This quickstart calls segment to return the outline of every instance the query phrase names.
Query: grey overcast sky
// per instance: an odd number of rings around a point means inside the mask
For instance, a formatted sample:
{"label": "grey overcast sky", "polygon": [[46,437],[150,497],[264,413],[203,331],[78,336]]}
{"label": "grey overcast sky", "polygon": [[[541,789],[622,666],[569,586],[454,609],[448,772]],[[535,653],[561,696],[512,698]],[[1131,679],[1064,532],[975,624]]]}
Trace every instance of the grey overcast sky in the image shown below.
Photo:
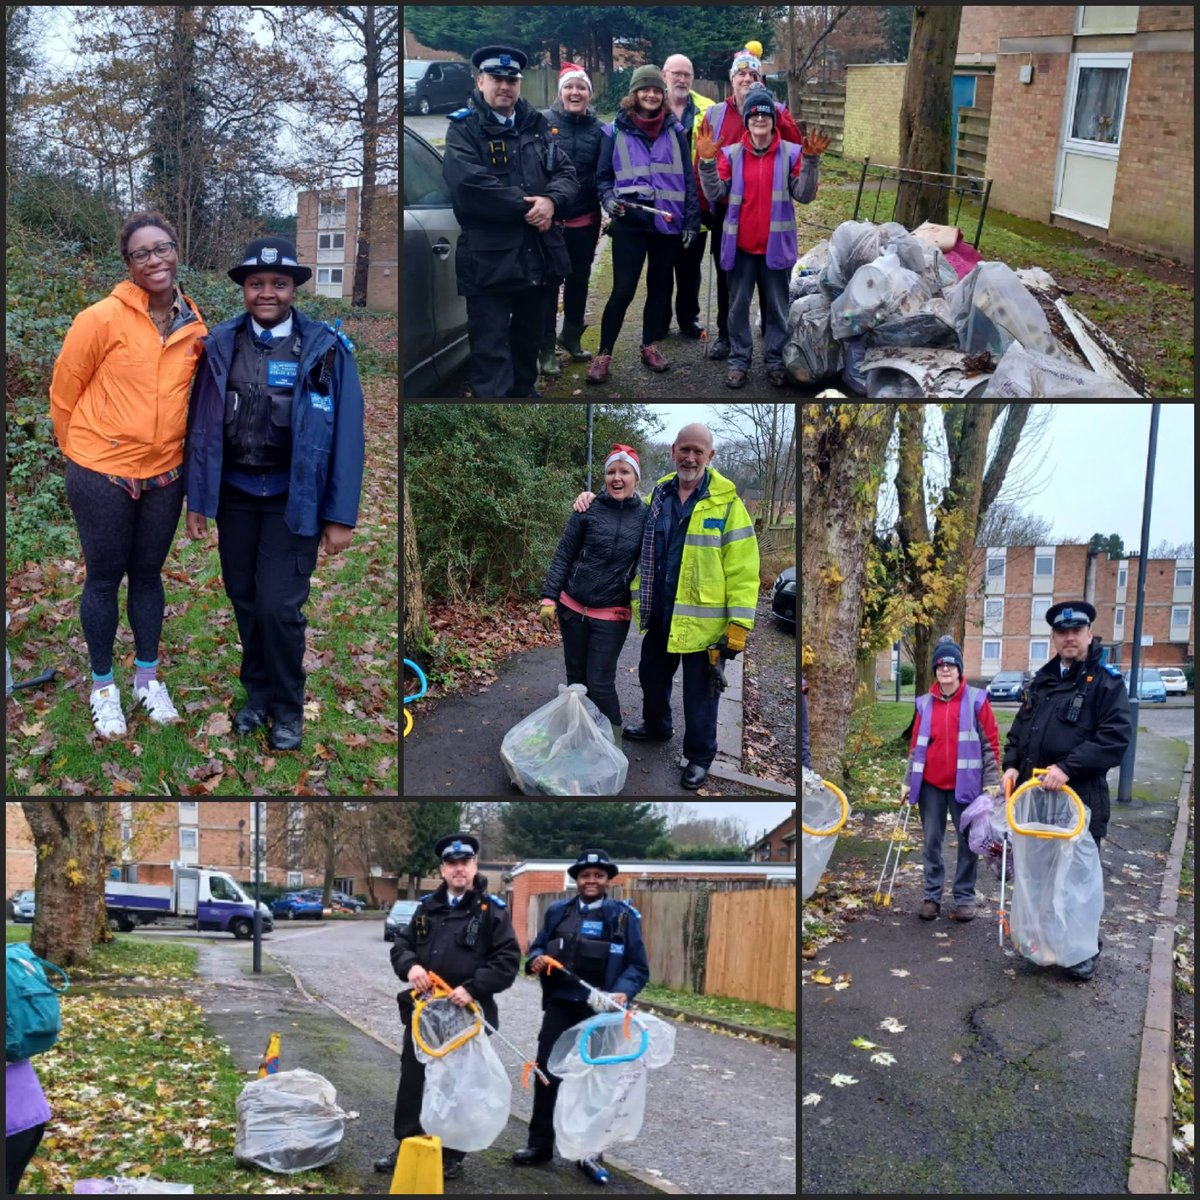
{"label": "grey overcast sky", "polygon": [[[1035,405],[998,499],[1046,521],[1053,539],[1085,542],[1095,533],[1120,535],[1126,551],[1136,553],[1140,545],[1143,500],[1152,405],[1148,403],[1073,404]],[[1154,471],[1149,544],[1151,551],[1164,540],[1176,546],[1194,541],[1195,484],[1194,467],[1195,425],[1194,403],[1161,404]],[[932,451],[925,459],[932,483],[944,483],[944,440],[936,404],[927,405],[925,434]],[[895,453],[890,453],[878,507],[882,524],[895,521]]]}
{"label": "grey overcast sky", "polygon": [[777,826],[796,808],[794,799],[781,801],[689,801],[685,799],[680,802],[695,811],[699,818],[716,820],[734,818],[741,821],[752,839],[756,839]]}

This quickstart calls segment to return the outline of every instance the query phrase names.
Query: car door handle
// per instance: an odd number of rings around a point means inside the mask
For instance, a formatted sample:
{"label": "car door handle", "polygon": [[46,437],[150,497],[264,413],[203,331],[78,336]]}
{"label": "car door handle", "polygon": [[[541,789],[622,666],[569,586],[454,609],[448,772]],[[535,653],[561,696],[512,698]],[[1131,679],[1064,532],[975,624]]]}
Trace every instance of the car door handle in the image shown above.
{"label": "car door handle", "polygon": [[431,251],[436,255],[443,260],[448,258],[451,248],[449,241],[443,237],[431,244]]}

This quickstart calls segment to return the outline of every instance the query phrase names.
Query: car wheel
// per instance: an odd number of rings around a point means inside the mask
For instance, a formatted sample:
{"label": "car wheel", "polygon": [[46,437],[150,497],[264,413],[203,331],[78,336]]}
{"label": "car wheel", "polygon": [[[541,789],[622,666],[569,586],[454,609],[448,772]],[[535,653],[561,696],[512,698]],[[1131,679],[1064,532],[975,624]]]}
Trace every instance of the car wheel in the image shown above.
{"label": "car wheel", "polygon": [[426,97],[422,97],[418,103],[418,110],[421,116],[425,116],[429,115],[431,111],[430,103]]}

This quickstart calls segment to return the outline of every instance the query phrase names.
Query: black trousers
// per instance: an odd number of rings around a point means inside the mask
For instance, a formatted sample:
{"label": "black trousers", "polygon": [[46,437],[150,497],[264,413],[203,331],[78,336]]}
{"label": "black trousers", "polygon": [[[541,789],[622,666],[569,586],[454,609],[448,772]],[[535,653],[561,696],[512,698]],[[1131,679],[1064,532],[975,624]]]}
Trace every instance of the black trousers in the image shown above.
{"label": "black trousers", "polygon": [[[425,1065],[415,1055],[411,1031],[412,1004],[399,1004],[404,1033],[401,1060],[401,1070],[394,1113],[394,1135],[399,1143],[408,1137],[419,1136],[425,1133],[420,1123],[425,1077]],[[465,1152],[442,1147],[444,1164],[458,1161],[465,1157]]]}
{"label": "black trousers", "polygon": [[288,494],[259,498],[222,483],[217,518],[220,559],[226,592],[234,607],[243,650],[240,677],[251,707],[268,712],[275,724],[302,721],[306,674],[303,668],[306,621],[302,609],[308,597],[320,535],[301,536],[293,533],[282,520]]}
{"label": "black trousers", "polygon": [[560,1035],[574,1025],[595,1015],[589,1004],[582,1002],[564,1002],[551,1000],[545,1010],[538,1042],[537,1063],[550,1080],[549,1087],[534,1081],[533,1111],[529,1127],[529,1147],[538,1150],[553,1150],[554,1136],[553,1114],[561,1078],[551,1074],[547,1066],[549,1055]]}
{"label": "black trousers", "polygon": [[642,269],[648,258],[646,299],[643,306],[641,345],[653,344],[668,335],[670,323],[673,268],[681,243],[681,236],[663,234],[656,231],[618,231],[612,234],[613,291],[602,315],[600,346],[601,352],[612,353],[626,313],[634,298]]}
{"label": "black trousers", "polygon": [[700,311],[701,268],[707,243],[707,233],[702,228],[687,249],[681,246],[674,267],[676,291],[675,296],[675,314],[681,332],[698,322]]}
{"label": "black trousers", "polygon": [[670,736],[672,732],[671,688],[676,670],[681,662],[683,667],[682,687],[685,724],[683,752],[690,765],[710,767],[717,751],[717,721],[720,696],[712,697],[709,691],[710,668],[707,652],[673,653],[667,650],[669,633],[653,622],[643,638],[638,678],[643,691],[643,716],[646,729],[655,735]]}
{"label": "black trousers", "polygon": [[45,1127],[45,1122],[21,1132],[6,1136],[5,1168],[6,1176],[6,1194],[15,1195],[18,1191],[19,1184],[23,1174],[41,1142]]}
{"label": "black trousers", "polygon": [[540,284],[517,291],[491,295],[466,297],[470,351],[471,388],[475,397],[485,398],[527,397],[534,395],[538,369],[538,357],[551,290]]}
{"label": "black trousers", "polygon": [[577,613],[561,603],[556,606],[563,643],[565,665],[568,684],[581,683],[586,686],[588,697],[617,729],[622,723],[619,700],[615,686],[615,676],[618,659],[630,626],[630,620],[619,621],[599,619]]}

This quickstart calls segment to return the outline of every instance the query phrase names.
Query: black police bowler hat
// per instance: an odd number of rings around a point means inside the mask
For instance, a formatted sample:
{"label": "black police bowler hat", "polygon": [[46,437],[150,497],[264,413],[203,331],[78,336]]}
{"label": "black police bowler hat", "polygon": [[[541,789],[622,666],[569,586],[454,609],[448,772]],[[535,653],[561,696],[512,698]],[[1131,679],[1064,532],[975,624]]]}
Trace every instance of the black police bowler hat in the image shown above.
{"label": "black police bowler hat", "polygon": [[1046,621],[1052,628],[1059,629],[1079,628],[1093,624],[1096,617],[1096,610],[1090,603],[1079,601],[1066,601],[1053,605],[1046,613]]}
{"label": "black police bowler hat", "polygon": [[312,277],[312,269],[298,265],[295,248],[288,240],[277,237],[264,237],[250,242],[245,249],[242,261],[228,272],[228,276],[237,284],[242,284],[249,275],[258,270],[272,270],[289,276],[298,284],[303,284]]}
{"label": "black police bowler hat", "polygon": [[446,836],[438,840],[435,845],[435,852],[440,859],[445,861],[477,857],[480,846],[479,840],[474,836],[464,832]]}
{"label": "black police bowler hat", "polygon": [[471,62],[477,71],[499,76],[519,79],[523,78],[521,73],[528,63],[527,55],[520,50],[512,47],[497,45],[482,47],[471,55]]}
{"label": "black police bowler hat", "polygon": [[572,878],[577,880],[581,870],[588,867],[597,867],[605,869],[610,880],[620,872],[618,866],[612,862],[606,851],[602,850],[585,850],[574,864],[566,870]]}

